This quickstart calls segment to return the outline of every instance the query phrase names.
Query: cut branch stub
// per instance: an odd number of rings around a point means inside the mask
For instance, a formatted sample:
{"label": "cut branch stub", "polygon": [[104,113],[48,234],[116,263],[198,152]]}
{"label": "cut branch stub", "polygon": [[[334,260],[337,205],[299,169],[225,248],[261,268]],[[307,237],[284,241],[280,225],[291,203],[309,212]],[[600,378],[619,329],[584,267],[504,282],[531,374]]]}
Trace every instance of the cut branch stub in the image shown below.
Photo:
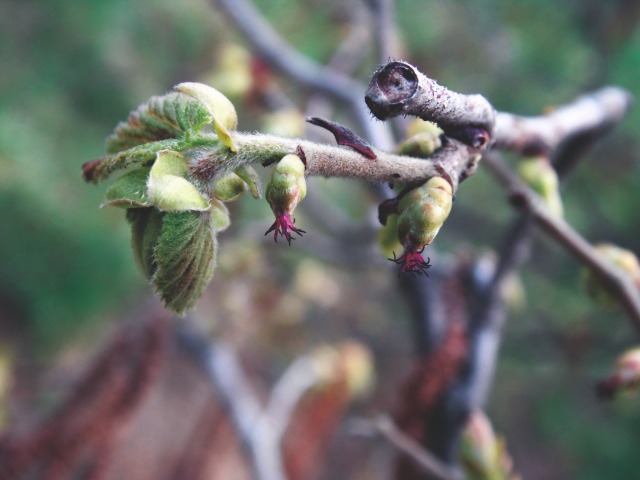
{"label": "cut branch stub", "polygon": [[468,127],[484,130],[487,134],[487,138],[492,135],[496,114],[491,104],[482,95],[463,95],[447,89],[426,76],[413,66],[405,62],[393,61],[378,69],[374,74],[365,95],[365,100],[370,110],[378,119],[382,120],[401,115],[412,115],[438,124],[446,134],[469,144],[477,145],[479,136],[475,135],[469,138]]}

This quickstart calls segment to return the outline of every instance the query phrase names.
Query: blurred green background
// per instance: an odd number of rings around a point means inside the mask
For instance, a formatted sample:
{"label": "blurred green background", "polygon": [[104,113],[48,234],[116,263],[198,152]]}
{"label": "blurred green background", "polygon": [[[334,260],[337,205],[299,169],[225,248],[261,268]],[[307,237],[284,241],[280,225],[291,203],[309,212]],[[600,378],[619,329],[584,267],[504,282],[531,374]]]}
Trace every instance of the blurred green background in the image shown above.
{"label": "blurred green background", "polygon": [[[103,188],[84,184],[80,178],[81,163],[102,155],[104,138],[136,105],[182,81],[212,78],[220,45],[243,40],[205,0],[63,1],[4,0],[0,5],[0,332],[3,342],[35,362],[45,361],[71,341],[106,324],[145,300],[150,291],[129,253],[129,232],[120,210],[99,208]],[[605,405],[595,401],[592,383],[605,373],[617,354],[636,340],[624,315],[593,305],[580,289],[580,269],[562,250],[540,237],[531,264],[522,273],[527,305],[510,318],[490,411],[499,430],[505,434],[517,463],[533,478],[561,478],[557,472],[579,479],[629,479],[640,469],[640,405],[634,396]],[[486,95],[497,108],[527,115],[569,101],[582,92],[606,84],[619,84],[640,98],[640,1],[525,0],[430,1],[398,0],[397,18],[407,59],[453,90]],[[587,238],[595,242],[607,240],[640,252],[640,224],[636,210],[640,203],[640,109],[636,108],[616,130],[598,144],[564,187],[566,218]],[[511,214],[503,193],[483,171],[461,188],[449,225],[439,234],[441,248],[482,250],[495,247]],[[327,61],[343,36],[345,18],[340,1],[261,0],[256,4],[281,34],[308,55],[321,62]],[[255,110],[239,101],[240,129],[250,130],[258,127]],[[375,65],[374,55],[357,72],[365,83]],[[346,196],[344,202],[362,203],[361,198]],[[295,86],[286,87],[295,98]]]}

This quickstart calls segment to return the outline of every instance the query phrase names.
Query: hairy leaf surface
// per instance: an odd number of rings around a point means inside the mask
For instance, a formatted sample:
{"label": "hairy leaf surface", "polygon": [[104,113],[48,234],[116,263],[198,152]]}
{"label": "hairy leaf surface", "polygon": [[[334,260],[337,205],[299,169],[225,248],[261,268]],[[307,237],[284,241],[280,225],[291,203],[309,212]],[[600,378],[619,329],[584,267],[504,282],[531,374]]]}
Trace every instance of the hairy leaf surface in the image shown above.
{"label": "hairy leaf surface", "polygon": [[214,268],[217,243],[211,224],[211,212],[183,211],[169,212],[163,214],[162,228],[154,254],[156,269],[151,281],[167,307],[179,314],[194,306],[212,277]]}
{"label": "hairy leaf surface", "polygon": [[120,122],[106,142],[106,153],[117,153],[145,143],[181,137],[189,130],[197,130],[204,125],[212,122],[212,117],[205,105],[200,101],[178,91],[161,96],[153,96],[148,102],[141,105],[135,110],[131,112],[126,122]]}

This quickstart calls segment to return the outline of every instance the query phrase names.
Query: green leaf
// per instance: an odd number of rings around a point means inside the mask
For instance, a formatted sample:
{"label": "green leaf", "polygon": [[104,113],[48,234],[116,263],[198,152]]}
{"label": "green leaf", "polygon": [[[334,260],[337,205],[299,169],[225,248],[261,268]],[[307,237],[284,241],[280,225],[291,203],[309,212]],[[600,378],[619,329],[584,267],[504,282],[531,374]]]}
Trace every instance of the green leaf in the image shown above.
{"label": "green leaf", "polygon": [[173,88],[178,91],[188,95],[200,101],[207,108],[213,119],[213,124],[216,132],[222,143],[228,147],[232,152],[237,152],[237,147],[228,130],[236,130],[238,122],[235,108],[229,99],[220,92],[214,88],[204,84],[193,82],[186,82],[177,85]]}
{"label": "green leaf", "polygon": [[141,145],[135,146],[127,150],[110,155],[94,160],[85,163],[82,168],[85,181],[95,183],[106,178],[115,171],[127,169],[131,166],[143,166],[152,164],[155,159],[158,152],[167,149],[176,150],[187,146],[183,140],[177,139],[169,139],[148,143]]}
{"label": "green leaf", "polygon": [[126,173],[113,182],[106,191],[104,197],[105,201],[102,206],[116,206],[126,208],[134,208],[147,207],[151,206],[147,197],[147,181],[149,174],[150,168],[143,167]]}
{"label": "green leaf", "polygon": [[168,150],[159,151],[154,164],[150,171],[147,185],[150,202],[161,210],[166,211],[195,210],[208,210],[210,206],[208,201],[191,182],[184,178],[188,172],[188,166],[187,161],[183,156],[176,152]]}
{"label": "green leaf", "polygon": [[182,93],[173,92],[162,96],[155,96],[132,112],[126,122],[120,122],[106,142],[106,152],[113,153],[124,151],[136,146],[152,142],[183,137],[187,131],[192,130],[196,131],[204,125],[212,122],[212,116],[206,106],[200,101]]}
{"label": "green leaf", "polygon": [[234,170],[234,173],[247,183],[250,189],[252,196],[256,199],[260,199],[262,195],[262,190],[261,181],[259,176],[253,167],[249,166],[242,166]]}
{"label": "green leaf", "polygon": [[167,307],[180,315],[194,306],[212,277],[215,263],[215,254],[217,245],[215,235],[211,225],[211,216],[210,212],[183,211],[163,213],[162,230],[155,251],[155,272],[152,278],[152,283]]}
{"label": "green leaf", "polygon": [[154,251],[160,236],[162,224],[162,219],[164,214],[155,208],[137,208],[127,210],[127,218],[131,225],[132,235],[131,243],[134,257],[147,278],[151,278],[155,271],[155,260]]}

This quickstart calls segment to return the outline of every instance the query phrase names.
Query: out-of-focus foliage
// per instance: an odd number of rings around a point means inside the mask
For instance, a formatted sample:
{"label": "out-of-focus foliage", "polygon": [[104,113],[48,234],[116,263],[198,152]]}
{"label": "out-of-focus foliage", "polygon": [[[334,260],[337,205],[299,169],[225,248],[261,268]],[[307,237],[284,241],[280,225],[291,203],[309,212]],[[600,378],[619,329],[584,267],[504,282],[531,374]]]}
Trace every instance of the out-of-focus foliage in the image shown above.
{"label": "out-of-focus foliage", "polygon": [[[135,106],[179,82],[213,79],[216,48],[239,37],[206,0],[64,1],[6,0],[0,4],[0,232],[0,331],[38,339],[38,348],[29,343],[35,356],[76,332],[79,325],[114,316],[145,297],[147,289],[130,252],[127,227],[117,209],[98,210],[103,191],[80,181],[80,163],[103,154],[104,137]],[[640,412],[637,399],[622,399],[612,407],[596,403],[591,387],[617,353],[630,344],[631,331],[623,315],[592,305],[580,288],[579,267],[561,250],[542,239],[522,277],[528,301],[526,310],[510,320],[490,411],[499,430],[504,433],[519,470],[537,478],[627,479],[640,469],[638,455]],[[640,99],[640,36],[635,1],[528,0],[434,1],[397,0],[398,19],[406,58],[453,90],[485,94],[497,108],[530,115],[572,99],[585,90],[608,83],[620,84]],[[622,125],[595,148],[562,190],[566,219],[593,242],[609,241],[639,253],[640,109],[636,107]],[[511,213],[503,191],[481,170],[459,190],[451,216],[434,245],[446,250],[495,246]],[[345,19],[338,1],[262,0],[255,2],[282,35],[315,60],[327,61],[343,36]],[[314,184],[339,199],[347,216],[362,216],[369,200],[359,187],[341,180]],[[244,199],[235,208],[234,222],[269,219],[267,203]],[[241,131],[258,128],[266,111],[247,100],[238,104]],[[309,299],[296,290],[281,305],[294,311],[303,297],[315,309],[327,308],[327,298]],[[293,250],[279,258],[280,278],[302,269]],[[384,311],[370,307],[368,333],[375,339]],[[375,64],[369,60],[358,70],[365,82]],[[228,246],[254,256],[253,247],[237,244]],[[277,273],[263,271],[262,282],[268,285]],[[230,303],[238,296],[239,287],[225,295]],[[302,95],[289,85],[285,90],[295,99]],[[315,277],[322,277],[322,267],[314,264]],[[247,271],[260,268],[247,259]],[[408,326],[390,314],[401,330]],[[281,341],[297,342],[283,334]]]}

